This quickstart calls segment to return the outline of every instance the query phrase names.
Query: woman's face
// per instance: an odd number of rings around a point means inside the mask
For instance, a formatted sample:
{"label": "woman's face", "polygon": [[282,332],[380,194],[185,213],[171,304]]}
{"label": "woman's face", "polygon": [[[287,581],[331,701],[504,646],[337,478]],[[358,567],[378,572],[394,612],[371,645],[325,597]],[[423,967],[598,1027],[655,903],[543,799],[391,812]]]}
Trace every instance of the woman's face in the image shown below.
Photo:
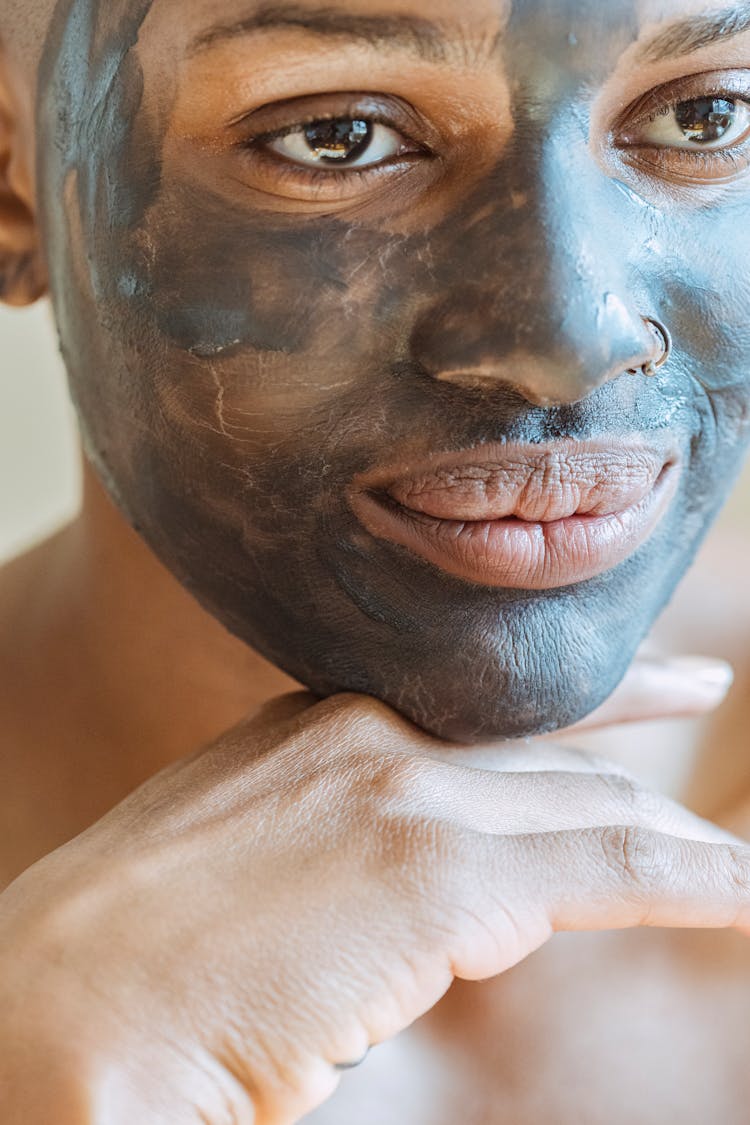
{"label": "woman's face", "polygon": [[[690,560],[728,489],[746,444],[750,374],[750,8],[680,0],[662,2],[655,22],[651,0],[359,0],[282,3],[227,0],[60,0],[42,64],[39,129],[41,205],[62,342],[90,454],[126,514],[171,569],[228,628],[315,690],[372,692],[436,734],[472,741],[562,727],[592,709],[611,691]],[[673,358],[652,378],[626,373],[646,360],[656,346],[641,317],[657,317],[674,334]]]}

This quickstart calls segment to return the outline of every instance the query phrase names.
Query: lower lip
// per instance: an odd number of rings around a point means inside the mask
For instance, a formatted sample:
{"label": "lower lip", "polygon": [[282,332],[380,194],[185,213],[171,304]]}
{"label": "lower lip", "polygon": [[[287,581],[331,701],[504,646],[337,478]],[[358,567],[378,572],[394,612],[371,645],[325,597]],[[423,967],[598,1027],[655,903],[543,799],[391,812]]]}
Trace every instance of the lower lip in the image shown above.
{"label": "lower lip", "polygon": [[550,590],[572,585],[595,578],[621,564],[649,539],[668,509],[676,490],[680,473],[676,464],[667,465],[649,495],[632,507],[607,516],[576,515],[548,523],[528,522],[515,518],[469,522],[438,519],[407,509],[386,496],[363,492],[352,497],[353,510],[366,529],[377,538],[399,545],[441,570],[469,582],[481,586],[531,590]]}

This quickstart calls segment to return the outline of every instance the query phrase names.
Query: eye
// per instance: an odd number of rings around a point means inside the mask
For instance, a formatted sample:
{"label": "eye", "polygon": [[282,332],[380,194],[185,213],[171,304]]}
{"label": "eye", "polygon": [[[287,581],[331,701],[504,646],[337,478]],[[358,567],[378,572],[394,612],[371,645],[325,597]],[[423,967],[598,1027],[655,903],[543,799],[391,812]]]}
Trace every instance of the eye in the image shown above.
{"label": "eye", "polygon": [[232,122],[233,148],[237,155],[241,180],[261,198],[262,205],[283,209],[298,205],[312,211],[387,200],[390,186],[398,185],[398,195],[391,193],[393,206],[401,206],[412,191],[420,195],[442,172],[441,149],[445,140],[432,121],[410,102],[394,94],[368,91],[333,91],[268,103]]}
{"label": "eye", "polygon": [[750,103],[723,96],[706,96],[682,101],[661,109],[639,133],[639,142],[665,147],[696,149],[708,149],[725,148],[750,136]]}
{"label": "eye", "polygon": [[339,118],[317,121],[290,129],[281,135],[256,138],[255,146],[273,152],[290,162],[299,166],[318,169],[331,168],[370,168],[411,151],[410,145],[398,131],[384,124],[364,119]]}
{"label": "eye", "polygon": [[724,73],[715,75],[697,75],[676,84],[671,84],[648,93],[626,114],[618,133],[618,144],[634,166],[673,180],[696,183],[708,181],[726,182],[750,168],[750,77],[747,72]]}

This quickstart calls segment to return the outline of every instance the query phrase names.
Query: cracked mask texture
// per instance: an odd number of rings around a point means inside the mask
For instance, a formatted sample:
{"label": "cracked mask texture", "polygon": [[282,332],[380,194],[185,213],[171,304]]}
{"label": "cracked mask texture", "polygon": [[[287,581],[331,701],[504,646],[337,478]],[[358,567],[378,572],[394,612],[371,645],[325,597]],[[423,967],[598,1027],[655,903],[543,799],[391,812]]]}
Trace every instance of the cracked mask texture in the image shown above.
{"label": "cracked mask texture", "polygon": [[[648,202],[596,165],[587,143],[586,99],[638,33],[633,4],[522,0],[512,5],[497,58],[515,96],[514,136],[497,160],[437,217],[396,230],[386,219],[353,213],[307,215],[260,210],[234,185],[167,141],[176,85],[167,68],[152,74],[141,58],[152,4],[125,0],[63,0],[55,13],[44,57],[39,111],[41,200],[61,341],[89,455],[122,510],[171,570],[228,628],[319,694],[350,690],[374,694],[436,734],[470,741],[561,728],[593,709],[612,691],[691,559],[733,478],[745,446],[750,352],[750,185],[711,208]],[[486,589],[454,578],[363,530],[345,497],[353,477],[391,459],[395,448],[417,458],[489,441],[603,437],[666,431],[672,433],[686,463],[679,490],[667,516],[644,548],[604,576],[556,591]],[[489,363],[577,384],[577,401],[537,406],[510,380],[479,388],[438,381],[430,372]],[[654,379],[601,378],[601,372],[633,357],[638,312],[660,316],[676,337],[673,359]],[[154,0],[179,16],[184,1]]]}

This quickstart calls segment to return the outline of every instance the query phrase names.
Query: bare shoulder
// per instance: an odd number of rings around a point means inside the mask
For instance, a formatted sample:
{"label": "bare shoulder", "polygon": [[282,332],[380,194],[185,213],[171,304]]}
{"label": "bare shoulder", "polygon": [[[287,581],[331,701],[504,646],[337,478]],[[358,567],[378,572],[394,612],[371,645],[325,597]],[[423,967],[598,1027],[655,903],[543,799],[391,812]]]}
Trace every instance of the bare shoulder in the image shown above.
{"label": "bare shoulder", "polygon": [[[0,567],[0,775],[0,888],[34,860],[61,841],[53,816],[47,815],[53,807],[48,765],[55,760],[54,718],[51,695],[54,691],[56,661],[64,648],[64,609],[55,591],[56,568],[61,551],[65,550],[67,532],[63,532]],[[61,793],[58,787],[56,804],[60,804]],[[46,761],[39,753],[48,750]]]}
{"label": "bare shoulder", "polygon": [[65,623],[68,610],[59,583],[59,566],[69,540],[69,529],[65,529],[26,553],[0,567],[0,741],[4,741],[9,728],[26,730],[38,709],[39,694],[44,690],[46,671],[54,662],[54,653],[65,648]]}

